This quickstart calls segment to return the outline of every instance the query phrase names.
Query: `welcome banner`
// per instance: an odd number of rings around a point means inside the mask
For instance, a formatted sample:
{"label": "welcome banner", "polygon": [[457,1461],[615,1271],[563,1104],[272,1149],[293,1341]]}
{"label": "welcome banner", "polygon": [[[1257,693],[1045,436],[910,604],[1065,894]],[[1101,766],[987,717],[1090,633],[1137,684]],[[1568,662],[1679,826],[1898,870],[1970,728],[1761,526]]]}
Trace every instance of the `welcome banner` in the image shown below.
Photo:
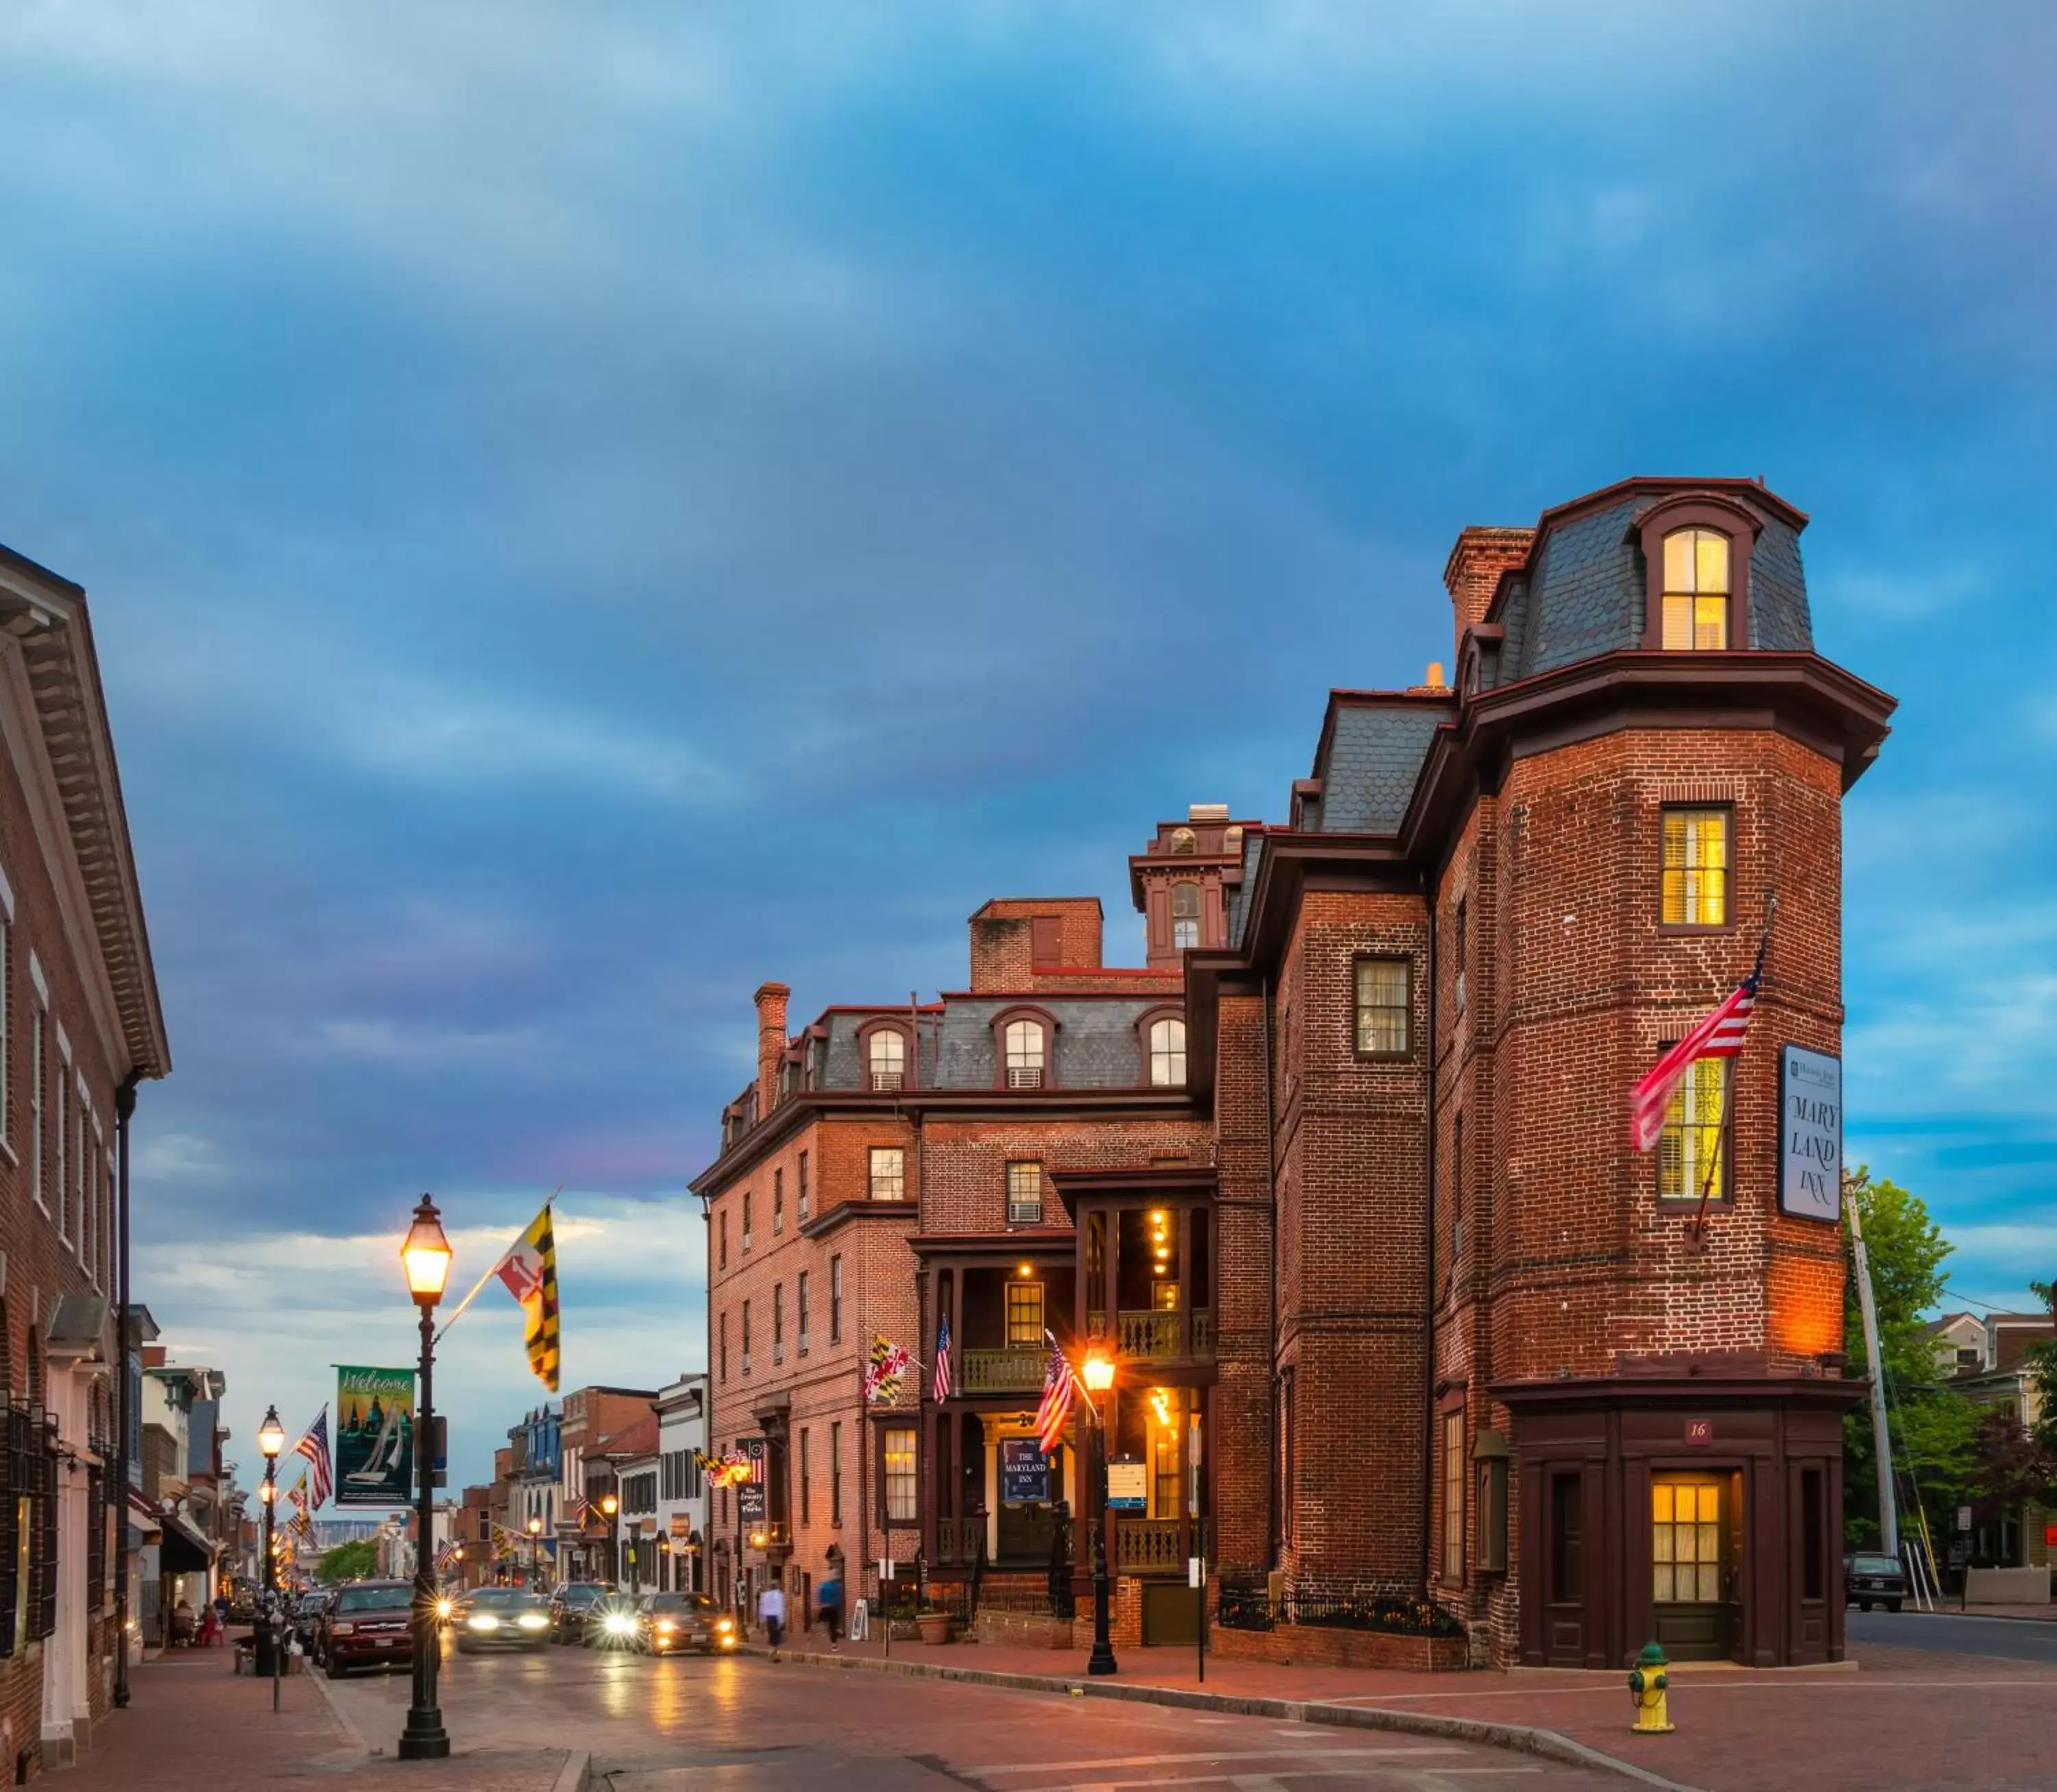
{"label": "welcome banner", "polygon": [[339,1365],[337,1399],[334,1504],[341,1506],[403,1508],[413,1503],[415,1489],[415,1372],[411,1370]]}

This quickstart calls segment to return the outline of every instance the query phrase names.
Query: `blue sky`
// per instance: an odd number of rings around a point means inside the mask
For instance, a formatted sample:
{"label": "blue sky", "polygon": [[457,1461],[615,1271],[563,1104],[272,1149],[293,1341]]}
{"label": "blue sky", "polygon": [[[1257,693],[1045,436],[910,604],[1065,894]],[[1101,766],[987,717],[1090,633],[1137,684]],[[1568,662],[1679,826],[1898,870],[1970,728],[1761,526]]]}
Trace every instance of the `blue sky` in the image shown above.
{"label": "blue sky", "polygon": [[[1902,699],[1896,735],[1847,810],[1849,1152],[1924,1192],[1959,1243],[1959,1290],[2011,1302],[2057,1244],[2057,905],[2050,901],[2057,685],[2035,632],[2053,475],[2057,137],[2038,85],[2057,48],[2048,8],[1737,5],[1715,30],[1643,6],[1242,4],[569,5],[11,0],[0,16],[0,540],[85,583],[91,595],[178,1069],[139,1114],[140,1288],[178,1346],[224,1364],[240,1454],[268,1399],[299,1423],[333,1359],[406,1360],[393,1242],[419,1189],[446,1202],[471,1274],[562,1183],[568,1378],[661,1380],[701,1359],[701,1223],[681,1192],[750,1064],[755,984],[783,977],[801,1011],[961,983],[965,916],[995,892],[1099,892],[1115,956],[1139,953],[1123,856],[1193,799],[1275,817],[1307,762],[1329,685],[1406,684],[1449,647],[1440,568],[1458,527],[1508,522],[1632,472],[1758,473],[1816,519],[1804,543],[1822,649]],[[504,1302],[452,1335],[444,1377],[462,1479],[533,1396]]]}

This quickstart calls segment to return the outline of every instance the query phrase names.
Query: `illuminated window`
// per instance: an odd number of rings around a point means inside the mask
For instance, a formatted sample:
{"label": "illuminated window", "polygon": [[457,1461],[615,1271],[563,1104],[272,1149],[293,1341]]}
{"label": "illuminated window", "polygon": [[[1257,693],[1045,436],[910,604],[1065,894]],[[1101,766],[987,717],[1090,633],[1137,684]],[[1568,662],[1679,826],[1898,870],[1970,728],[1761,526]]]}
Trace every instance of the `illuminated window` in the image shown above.
{"label": "illuminated window", "polygon": [[1183,1086],[1187,1079],[1186,1029],[1183,1019],[1167,1018],[1153,1023],[1149,1029],[1150,1082],[1155,1086]]}
{"label": "illuminated window", "polygon": [[1359,1054],[1375,1056],[1404,1055],[1409,1050],[1410,983],[1409,961],[1397,958],[1368,958],[1357,959],[1355,969],[1355,1046]]}
{"label": "illuminated window", "polygon": [[1667,534],[1663,543],[1664,580],[1662,602],[1662,647],[1666,650],[1722,650],[1730,647],[1730,540],[1726,535],[1706,528],[1686,528]]}
{"label": "illuminated window", "polygon": [[885,1517],[888,1522],[911,1523],[918,1517],[916,1430],[912,1426],[890,1426],[883,1429],[882,1454],[883,1468]]}
{"label": "illuminated window", "polygon": [[1005,1030],[1006,1079],[1009,1088],[1039,1088],[1044,1084],[1045,1058],[1044,1030],[1040,1023],[1026,1019],[1009,1022]]}
{"label": "illuminated window", "polygon": [[1651,1485],[1652,1521],[1653,1598],[1659,1604],[1714,1604],[1721,1600],[1721,1536],[1720,1489],[1718,1484],[1655,1480]]}
{"label": "illuminated window", "polygon": [[898,1090],[903,1086],[905,1074],[906,1040],[898,1030],[883,1027],[870,1034],[867,1042],[867,1061],[870,1087],[874,1090]]}
{"label": "illuminated window", "polygon": [[1043,1343],[1045,1323],[1043,1284],[1017,1279],[1007,1282],[1005,1307],[1006,1343],[1009,1348],[1038,1347]]}
{"label": "illuminated window", "polygon": [[1729,921],[1730,813],[1723,808],[1667,808],[1662,817],[1662,920],[1665,925],[1720,926]]}
{"label": "illuminated window", "polygon": [[901,1200],[906,1197],[905,1150],[898,1147],[872,1147],[869,1153],[869,1192],[872,1200]]}
{"label": "illuminated window", "polygon": [[1726,1195],[1726,1097],[1730,1060],[1719,1058],[1695,1060],[1672,1095],[1659,1144],[1659,1193],[1661,1199],[1698,1201],[1705,1193],[1717,1200]]}
{"label": "illuminated window", "polygon": [[1183,882],[1172,885],[1171,901],[1173,947],[1179,950],[1197,947],[1200,943],[1201,892],[1199,884],[1191,882]]}

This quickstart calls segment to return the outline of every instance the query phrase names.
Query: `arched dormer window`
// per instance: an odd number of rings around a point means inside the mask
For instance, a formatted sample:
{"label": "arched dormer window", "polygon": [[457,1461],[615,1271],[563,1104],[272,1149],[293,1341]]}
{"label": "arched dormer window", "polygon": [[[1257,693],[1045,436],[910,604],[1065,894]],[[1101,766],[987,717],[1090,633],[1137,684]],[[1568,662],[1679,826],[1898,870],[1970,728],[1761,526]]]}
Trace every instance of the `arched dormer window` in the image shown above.
{"label": "arched dormer window", "polygon": [[1183,950],[1198,947],[1201,942],[1200,918],[1201,908],[1201,889],[1196,882],[1183,881],[1173,884],[1171,893],[1171,942],[1175,949]]}
{"label": "arched dormer window", "polygon": [[1746,506],[1717,493],[1687,493],[1667,499],[1646,512],[1638,523],[1647,578],[1647,612],[1642,646],[1647,649],[1674,651],[1723,651],[1750,645],[1749,595],[1751,552],[1762,520]]}
{"label": "arched dormer window", "polygon": [[1185,856],[1196,854],[1198,845],[1196,834],[1191,827],[1181,826],[1174,829],[1170,837],[1170,849],[1174,855]]}
{"label": "arched dormer window", "polygon": [[897,1091],[906,1086],[908,1042],[905,1029],[890,1023],[874,1023],[862,1031],[862,1042],[866,1087],[874,1091]]}
{"label": "arched dormer window", "polygon": [[1163,1015],[1148,1021],[1146,1030],[1149,1083],[1154,1086],[1183,1086],[1187,1082],[1187,1040],[1185,1021],[1177,1015]]}
{"label": "arched dormer window", "polygon": [[1051,1051],[1056,1025],[1047,1014],[1038,1009],[1013,1008],[997,1016],[993,1023],[998,1074],[997,1086],[1011,1090],[1035,1090],[1052,1086]]}

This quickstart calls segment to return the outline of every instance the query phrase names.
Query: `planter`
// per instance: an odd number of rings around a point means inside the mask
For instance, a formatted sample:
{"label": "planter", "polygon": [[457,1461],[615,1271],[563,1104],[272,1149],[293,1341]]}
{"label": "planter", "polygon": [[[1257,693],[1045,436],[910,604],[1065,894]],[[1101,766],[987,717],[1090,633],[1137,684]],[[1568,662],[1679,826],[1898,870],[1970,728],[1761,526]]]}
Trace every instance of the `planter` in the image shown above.
{"label": "planter", "polygon": [[916,1621],[921,1640],[924,1644],[937,1645],[947,1644],[950,1639],[951,1619],[948,1612],[925,1612],[918,1615]]}

